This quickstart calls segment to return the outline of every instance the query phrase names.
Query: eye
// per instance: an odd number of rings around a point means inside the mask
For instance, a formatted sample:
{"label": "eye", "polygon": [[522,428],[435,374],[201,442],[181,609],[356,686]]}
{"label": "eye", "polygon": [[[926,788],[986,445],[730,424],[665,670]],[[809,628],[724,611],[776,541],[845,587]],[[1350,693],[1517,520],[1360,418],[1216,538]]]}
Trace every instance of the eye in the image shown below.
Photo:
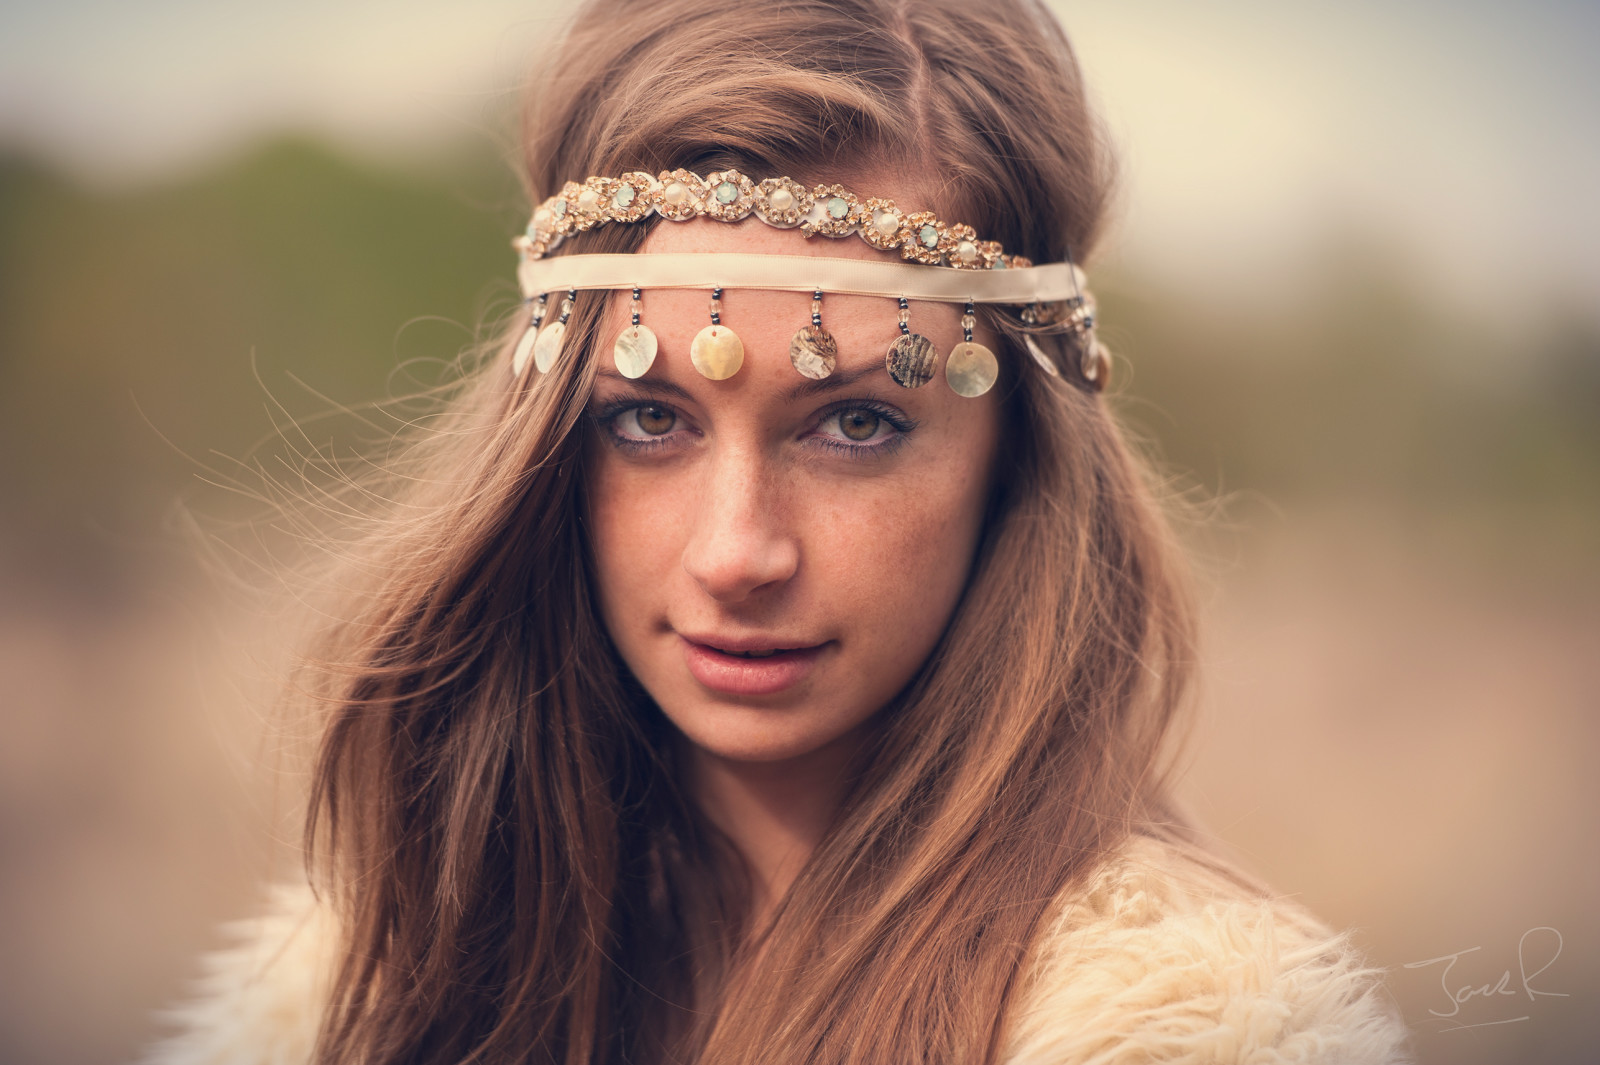
{"label": "eye", "polygon": [[858,458],[866,453],[879,454],[901,442],[904,436],[915,428],[915,424],[893,408],[873,402],[857,401],[842,404],[825,413],[818,422],[815,434],[822,442],[839,449],[854,452]]}
{"label": "eye", "polygon": [[843,435],[854,441],[861,442],[871,440],[877,433],[883,423],[879,416],[871,411],[862,409],[856,409],[840,412],[837,416],[838,425]]}
{"label": "eye", "polygon": [[678,415],[670,408],[656,404],[646,404],[628,408],[613,415],[612,422],[615,432],[624,437],[638,440],[665,435],[675,427]]}

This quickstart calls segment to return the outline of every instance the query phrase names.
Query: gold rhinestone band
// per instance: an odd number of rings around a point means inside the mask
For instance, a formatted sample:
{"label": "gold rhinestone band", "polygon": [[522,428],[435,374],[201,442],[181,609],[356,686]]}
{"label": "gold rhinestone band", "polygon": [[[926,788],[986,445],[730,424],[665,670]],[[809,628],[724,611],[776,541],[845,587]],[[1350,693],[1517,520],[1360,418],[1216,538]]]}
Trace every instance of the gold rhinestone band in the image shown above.
{"label": "gold rhinestone band", "polygon": [[513,239],[513,246],[528,260],[538,260],[554,250],[566,236],[612,222],[638,222],[652,214],[677,222],[702,217],[735,222],[752,214],[775,228],[799,228],[804,235],[838,238],[856,235],[878,250],[898,250],[903,259],[920,264],[977,270],[1031,267],[1026,257],[1005,254],[998,243],[980,240],[971,225],[943,223],[931,211],[905,212],[885,197],[862,199],[841,185],[818,185],[809,189],[784,176],[756,182],[735,170],[727,170],[705,177],[680,169],[653,175],[636,171],[617,177],[590,177],[581,183],[571,182],[536,208],[525,233]]}

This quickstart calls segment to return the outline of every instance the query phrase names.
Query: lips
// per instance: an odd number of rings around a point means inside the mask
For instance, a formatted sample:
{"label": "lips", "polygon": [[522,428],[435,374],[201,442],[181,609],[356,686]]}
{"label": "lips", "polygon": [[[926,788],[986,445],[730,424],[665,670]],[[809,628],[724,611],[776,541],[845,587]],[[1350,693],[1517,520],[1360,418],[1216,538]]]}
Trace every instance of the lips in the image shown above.
{"label": "lips", "polygon": [[770,638],[732,638],[715,635],[689,636],[680,634],[680,641],[688,670],[695,680],[708,689],[719,694],[752,696],[776,694],[798,685],[810,675],[827,647],[827,643],[796,647],[793,640],[776,641]]}

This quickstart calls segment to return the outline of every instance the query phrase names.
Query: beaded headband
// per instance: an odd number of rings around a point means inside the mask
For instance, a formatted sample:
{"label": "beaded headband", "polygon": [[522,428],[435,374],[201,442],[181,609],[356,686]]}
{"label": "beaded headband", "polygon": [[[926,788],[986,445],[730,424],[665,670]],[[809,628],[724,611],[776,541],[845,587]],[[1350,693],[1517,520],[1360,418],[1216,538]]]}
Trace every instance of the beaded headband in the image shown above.
{"label": "beaded headband", "polygon": [[[1077,349],[1080,373],[1092,389],[1105,387],[1110,356],[1094,336],[1094,307],[1083,272],[1071,262],[1035,266],[1023,256],[1007,255],[999,243],[980,240],[971,225],[947,225],[930,212],[904,213],[888,198],[860,199],[840,185],[804,186],[784,176],[756,182],[732,169],[702,177],[680,168],[653,176],[640,172],[570,183],[536,209],[525,233],[511,241],[521,258],[517,276],[531,317],[513,352],[513,372],[520,377],[530,360],[542,374],[556,364],[577,290],[632,290],[631,320],[613,344],[617,370],[630,379],[642,376],[654,362],[658,346],[655,334],[640,321],[641,291],[648,288],[710,289],[710,322],[691,342],[690,358],[697,371],[713,381],[732,377],[743,364],[743,342],[721,319],[721,292],[728,287],[813,292],[811,319],[790,341],[791,365],[806,378],[823,379],[834,370],[838,347],[820,319],[823,292],[883,296],[898,299],[900,333],[885,355],[890,378],[908,389],[922,386],[933,378],[939,355],[931,341],[909,329],[909,298],[965,304],[963,339],[945,358],[945,378],[956,393],[974,398],[987,392],[999,377],[995,353],[973,340],[976,303],[1023,305],[1021,320],[1028,327],[1056,327]],[[717,253],[548,255],[568,237],[613,222],[640,222],[653,214],[674,222],[705,217],[733,223],[754,215],[770,226],[834,238],[856,235],[877,250],[898,251],[904,263],[832,257]],[[1029,334],[1024,342],[1037,364],[1054,376],[1060,371]],[[549,293],[566,292],[554,321],[545,322]]]}

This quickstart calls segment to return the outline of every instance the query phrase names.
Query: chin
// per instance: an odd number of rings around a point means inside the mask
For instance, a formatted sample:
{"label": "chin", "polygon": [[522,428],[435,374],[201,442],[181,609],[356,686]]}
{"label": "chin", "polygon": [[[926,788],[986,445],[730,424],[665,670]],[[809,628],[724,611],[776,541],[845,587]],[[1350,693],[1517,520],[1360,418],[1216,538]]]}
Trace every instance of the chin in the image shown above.
{"label": "chin", "polygon": [[827,722],[796,720],[809,714],[803,710],[778,710],[756,706],[723,704],[690,708],[663,708],[663,712],[692,746],[707,755],[728,762],[779,763],[805,757],[832,745],[854,731],[858,722]]}

